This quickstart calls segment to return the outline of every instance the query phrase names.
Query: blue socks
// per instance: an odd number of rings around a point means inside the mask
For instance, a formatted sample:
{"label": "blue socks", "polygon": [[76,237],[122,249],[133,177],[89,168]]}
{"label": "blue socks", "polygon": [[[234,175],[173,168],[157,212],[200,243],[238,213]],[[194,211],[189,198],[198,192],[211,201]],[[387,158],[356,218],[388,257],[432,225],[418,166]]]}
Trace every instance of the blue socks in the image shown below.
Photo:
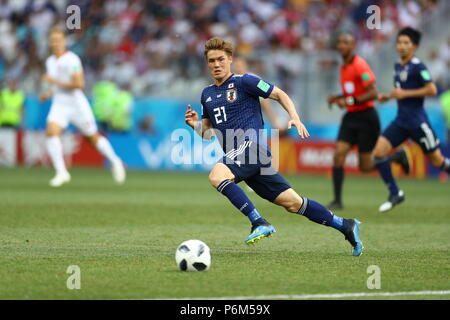
{"label": "blue socks", "polygon": [[[399,189],[393,176],[390,164],[388,157],[384,158],[375,158],[374,162],[384,182],[387,186],[389,190],[391,195],[396,195],[399,193]],[[450,158],[445,158],[443,163],[439,169],[446,172],[450,174]]]}
{"label": "blue socks", "polygon": [[258,223],[262,218],[258,211],[257,212],[256,208],[251,212],[247,215],[247,216],[252,224]]}
{"label": "blue socks", "polygon": [[[230,180],[224,180],[216,189],[229,199],[231,203],[245,215],[250,221],[254,225],[267,224],[267,221],[263,218],[261,216],[242,189]],[[297,213],[304,216],[312,221],[322,225],[329,226],[342,232],[346,230],[348,226],[348,221],[345,219],[335,215],[322,205],[316,201],[305,198],[303,198],[303,204]]]}
{"label": "blue socks", "polygon": [[386,158],[376,158],[375,160],[375,164],[384,182],[387,186],[389,190],[391,195],[396,195],[399,193],[399,189],[396,183],[392,174],[390,163],[388,159]]}
{"label": "blue socks", "polygon": [[260,224],[267,223],[261,216],[253,204],[242,189],[230,180],[226,179],[220,183],[216,189],[229,199],[232,204],[246,216],[247,216],[252,224]]}
{"label": "blue socks", "polygon": [[345,219],[337,216],[330,212],[329,210],[319,203],[313,200],[303,197],[303,203],[301,207],[297,213],[306,217],[310,220],[317,223],[322,225],[329,226],[342,232],[346,230],[348,226],[348,221]]}

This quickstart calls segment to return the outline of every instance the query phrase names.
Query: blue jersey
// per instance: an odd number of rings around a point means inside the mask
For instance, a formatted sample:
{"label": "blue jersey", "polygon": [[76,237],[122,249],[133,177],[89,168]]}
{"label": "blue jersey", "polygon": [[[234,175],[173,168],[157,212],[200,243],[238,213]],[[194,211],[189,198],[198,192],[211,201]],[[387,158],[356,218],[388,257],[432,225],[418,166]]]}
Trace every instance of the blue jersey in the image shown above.
{"label": "blue jersey", "polygon": [[[407,64],[403,66],[399,63],[395,64],[394,84],[396,88],[406,89],[404,90],[418,89],[424,87],[427,83],[432,82],[430,74],[426,67],[418,58],[414,57]],[[400,125],[406,127],[419,127],[424,122],[428,122],[428,118],[424,109],[424,97],[418,97],[416,98],[409,98],[398,100],[398,113],[395,122]]]}
{"label": "blue jersey", "polygon": [[202,112],[202,118],[210,120],[213,128],[220,133],[221,139],[219,141],[225,154],[231,153],[236,154],[240,149],[241,151],[253,143],[257,145],[265,145],[265,142],[260,139],[260,133],[264,126],[259,97],[268,98],[274,87],[257,76],[248,74],[242,75],[231,75],[224,83],[219,86],[212,84],[204,89],[201,96]]}

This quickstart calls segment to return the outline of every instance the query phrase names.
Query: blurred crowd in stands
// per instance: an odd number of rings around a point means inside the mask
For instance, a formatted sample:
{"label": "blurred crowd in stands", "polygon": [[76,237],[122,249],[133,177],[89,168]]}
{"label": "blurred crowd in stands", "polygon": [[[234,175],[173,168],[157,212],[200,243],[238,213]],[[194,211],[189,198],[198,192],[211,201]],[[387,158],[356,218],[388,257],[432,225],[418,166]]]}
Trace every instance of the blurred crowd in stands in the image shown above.
{"label": "blurred crowd in stands", "polygon": [[[48,53],[47,34],[51,26],[64,24],[69,15],[66,10],[69,5],[77,5],[81,10],[81,29],[69,33],[68,44],[70,49],[82,57],[89,90],[98,80],[109,80],[138,95],[160,92],[177,81],[190,81],[204,76],[206,71],[203,59],[203,46],[205,41],[213,35],[222,36],[234,42],[240,55],[248,56],[286,49],[309,54],[332,48],[336,34],[342,30],[352,31],[356,34],[361,50],[368,54],[373,53],[402,26],[418,26],[423,16],[436,10],[438,0],[385,0],[381,1],[329,0],[320,1],[306,0],[206,0],[95,0],[0,0],[0,79],[17,79],[26,92],[39,92],[39,80]],[[427,59],[434,76],[445,86],[449,87],[450,81],[446,72],[450,62],[450,40],[440,48],[432,51]],[[377,4],[381,9],[381,30],[369,30],[366,26],[367,6]]]}

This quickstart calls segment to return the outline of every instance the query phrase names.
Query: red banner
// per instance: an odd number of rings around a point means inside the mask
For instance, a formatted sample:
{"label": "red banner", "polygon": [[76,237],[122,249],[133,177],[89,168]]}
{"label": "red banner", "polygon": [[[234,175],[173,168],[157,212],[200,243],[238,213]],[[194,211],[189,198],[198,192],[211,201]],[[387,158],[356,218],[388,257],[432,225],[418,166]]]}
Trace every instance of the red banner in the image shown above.
{"label": "red banner", "polygon": [[[0,165],[8,166],[23,165],[31,167],[41,165],[46,166],[50,166],[50,162],[46,148],[46,136],[44,131],[17,131],[13,129],[2,129],[0,131]],[[82,135],[68,132],[61,135],[61,140],[65,162],[68,167],[78,166],[103,167],[103,158],[99,153]]]}
{"label": "red banner", "polygon": [[[280,172],[289,173],[319,173],[330,174],[333,163],[333,158],[335,145],[334,143],[318,141],[301,141],[288,138],[282,138],[279,144],[279,168]],[[425,178],[427,174],[426,158],[418,145],[413,142],[404,143],[404,147],[407,148],[411,156],[412,166],[410,176],[418,178]],[[346,157],[345,168],[346,173],[355,174],[362,174],[359,169],[358,151],[355,146]],[[399,176],[403,174],[401,167],[393,162],[392,166],[394,175]],[[378,176],[376,171],[370,174]]]}

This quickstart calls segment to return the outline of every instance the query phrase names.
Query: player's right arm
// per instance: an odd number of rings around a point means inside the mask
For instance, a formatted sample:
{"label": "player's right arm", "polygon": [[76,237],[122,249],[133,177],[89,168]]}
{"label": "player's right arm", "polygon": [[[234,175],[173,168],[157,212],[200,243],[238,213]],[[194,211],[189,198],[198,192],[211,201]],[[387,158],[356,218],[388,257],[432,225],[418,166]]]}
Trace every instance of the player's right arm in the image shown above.
{"label": "player's right arm", "polygon": [[327,99],[327,101],[329,109],[331,109],[334,103],[335,104],[339,107],[339,108],[344,109],[346,105],[345,104],[345,98],[343,94],[341,95],[330,95]]}
{"label": "player's right arm", "polygon": [[72,55],[67,59],[70,59],[65,62],[70,70],[70,82],[63,82],[58,80],[51,76],[48,71],[49,69],[47,64],[47,73],[43,75],[42,80],[47,82],[52,85],[54,85],[67,90],[71,90],[78,89],[83,90],[85,85],[85,81],[84,76],[83,69],[81,61],[78,56]]}
{"label": "player's right arm", "polygon": [[[53,91],[50,89],[46,89],[44,92],[39,95],[39,100],[41,103],[46,101],[52,97],[53,95]],[[45,65],[46,70],[46,74],[48,74],[49,66],[49,59],[47,59]],[[45,74],[41,77],[43,78],[45,75]],[[47,85],[46,87],[48,88],[49,86]]]}
{"label": "player's right arm", "polygon": [[192,109],[190,105],[188,105],[185,115],[185,123],[195,130],[194,131],[198,134],[203,138],[208,140],[212,138],[211,130],[208,130],[213,128],[210,119],[206,118],[204,118],[200,121],[199,122],[199,117],[197,112],[193,110]]}
{"label": "player's right arm", "polygon": [[338,99],[343,98],[344,98],[344,95],[340,94],[342,95],[332,95],[328,96],[327,100],[328,104],[332,104],[337,102]]}
{"label": "player's right arm", "polygon": [[72,89],[84,89],[84,76],[82,71],[76,71],[78,72],[73,72],[71,76],[71,81],[67,83],[63,82],[60,81],[51,77],[50,75],[46,74],[42,77],[42,80],[65,89],[71,90]]}

